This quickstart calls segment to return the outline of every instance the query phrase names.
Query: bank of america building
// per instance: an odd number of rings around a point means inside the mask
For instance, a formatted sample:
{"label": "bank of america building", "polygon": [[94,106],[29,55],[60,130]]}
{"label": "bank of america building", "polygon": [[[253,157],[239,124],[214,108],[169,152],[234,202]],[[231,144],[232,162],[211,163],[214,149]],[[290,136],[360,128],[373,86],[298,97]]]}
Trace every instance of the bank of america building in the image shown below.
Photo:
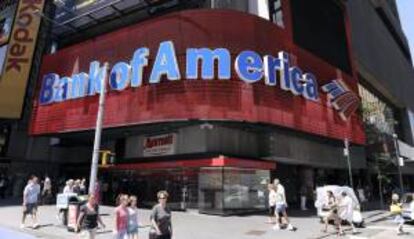
{"label": "bank of america building", "polygon": [[225,214],[264,209],[266,202],[266,183],[277,177],[284,183],[290,205],[298,203],[300,193],[312,198],[315,187],[327,184],[349,185],[347,158],[343,155],[345,144],[349,144],[349,155],[355,189],[365,187],[374,195],[378,193],[378,173],[390,179],[387,187],[400,188],[397,159],[404,162],[401,170],[406,191],[414,188],[413,139],[413,100],[409,90],[414,88],[414,75],[407,40],[403,33],[394,1],[277,0],[265,1],[199,0],[179,1],[124,0],[120,1],[47,1],[43,14],[38,14],[47,33],[38,42],[42,57],[33,63],[24,112],[20,119],[2,120],[4,144],[3,159],[4,170],[15,175],[17,186],[30,168],[34,173],[73,178],[89,175],[101,80],[106,78],[105,106],[101,149],[115,153],[115,159],[99,169],[99,176],[105,192],[104,203],[113,204],[115,194],[122,193],[137,194],[143,206],[151,206],[155,201],[155,193],[161,189],[169,190],[171,206],[178,208],[197,208],[202,213]]}

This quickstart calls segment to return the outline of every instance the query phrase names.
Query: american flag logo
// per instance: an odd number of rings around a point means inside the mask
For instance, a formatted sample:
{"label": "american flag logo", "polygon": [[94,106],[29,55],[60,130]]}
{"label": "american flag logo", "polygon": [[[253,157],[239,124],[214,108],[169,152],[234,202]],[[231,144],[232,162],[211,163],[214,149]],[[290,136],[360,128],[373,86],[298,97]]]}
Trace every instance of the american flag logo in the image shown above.
{"label": "american flag logo", "polygon": [[360,101],[357,95],[347,87],[347,85],[341,80],[333,80],[333,81],[323,86],[322,85],[322,90],[328,95],[328,99],[333,108],[338,111],[340,116],[342,120],[347,121],[352,114],[356,111],[359,105]]}

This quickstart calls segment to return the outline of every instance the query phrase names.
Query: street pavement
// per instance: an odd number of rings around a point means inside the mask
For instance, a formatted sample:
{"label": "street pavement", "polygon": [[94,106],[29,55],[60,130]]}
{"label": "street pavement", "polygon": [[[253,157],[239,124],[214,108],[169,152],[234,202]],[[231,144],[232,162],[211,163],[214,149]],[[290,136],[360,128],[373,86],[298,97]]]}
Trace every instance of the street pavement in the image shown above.
{"label": "street pavement", "polygon": [[[321,232],[322,226],[312,210],[306,213],[295,211],[291,211],[291,223],[299,229],[295,232],[283,230],[274,231],[271,225],[266,223],[267,219],[266,215],[230,216],[224,217],[200,214],[196,211],[188,211],[186,212],[173,212],[173,221],[174,239],[253,239],[257,238],[264,239],[272,239],[276,238],[285,239],[301,238],[314,239],[338,238],[332,225],[326,234]],[[57,213],[55,206],[39,206],[39,216],[40,228],[35,230],[30,227],[31,221],[29,217],[27,221],[29,227],[20,230],[21,206],[8,204],[3,206],[0,200],[0,229],[0,239],[16,239],[21,237],[10,236],[11,231],[33,236],[37,238],[64,239],[75,239],[79,238],[78,234],[67,231],[65,227],[59,225],[56,217]],[[410,234],[399,236],[396,235],[396,227],[384,211],[370,211],[364,213],[364,217],[367,223],[367,227],[358,230],[361,232],[356,235],[351,235],[350,230],[346,231],[346,236],[341,238],[359,239],[376,238],[374,239],[407,238],[414,238],[414,226],[407,224],[406,229]],[[102,219],[107,226],[107,228],[99,230],[98,239],[112,239],[113,217],[113,207],[101,206]],[[142,224],[149,224],[149,218],[150,210],[146,209],[140,209],[139,213],[139,217]],[[148,238],[149,227],[145,227],[140,229],[139,235],[141,239]]]}
{"label": "street pavement", "polygon": [[12,230],[5,228],[1,228],[0,226],[0,238],[20,239],[36,239],[35,237],[29,234],[13,230]]}

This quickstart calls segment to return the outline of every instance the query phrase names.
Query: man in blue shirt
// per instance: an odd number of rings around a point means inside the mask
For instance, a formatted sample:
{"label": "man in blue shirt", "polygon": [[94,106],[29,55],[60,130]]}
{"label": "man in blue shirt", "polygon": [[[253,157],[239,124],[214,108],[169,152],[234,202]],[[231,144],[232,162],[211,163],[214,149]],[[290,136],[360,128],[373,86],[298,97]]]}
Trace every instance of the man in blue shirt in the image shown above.
{"label": "man in blue shirt", "polygon": [[25,228],[25,221],[27,214],[31,214],[33,221],[33,228],[37,228],[38,226],[36,214],[37,212],[37,206],[39,198],[40,190],[40,186],[38,183],[38,178],[35,176],[31,176],[28,182],[28,183],[24,189],[23,196],[23,214],[21,228]]}

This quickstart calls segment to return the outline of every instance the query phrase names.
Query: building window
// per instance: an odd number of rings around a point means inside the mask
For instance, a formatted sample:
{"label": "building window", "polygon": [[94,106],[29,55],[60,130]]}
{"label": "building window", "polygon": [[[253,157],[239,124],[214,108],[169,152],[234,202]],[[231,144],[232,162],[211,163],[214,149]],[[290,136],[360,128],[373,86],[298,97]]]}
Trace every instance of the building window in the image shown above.
{"label": "building window", "polygon": [[282,4],[282,0],[269,0],[269,12],[271,21],[280,27],[284,28],[283,13]]}
{"label": "building window", "polygon": [[292,14],[292,26],[294,42],[298,45],[324,60],[334,66],[351,75],[352,73],[349,56],[345,20],[343,7],[338,1],[332,0],[313,0],[309,1],[299,0],[289,0]]}
{"label": "building window", "polygon": [[371,128],[374,128],[376,132],[380,134],[393,135],[395,132],[395,126],[397,122],[394,116],[395,113],[392,107],[366,88],[359,83],[359,93],[361,97],[362,109],[362,115],[365,125]]}

